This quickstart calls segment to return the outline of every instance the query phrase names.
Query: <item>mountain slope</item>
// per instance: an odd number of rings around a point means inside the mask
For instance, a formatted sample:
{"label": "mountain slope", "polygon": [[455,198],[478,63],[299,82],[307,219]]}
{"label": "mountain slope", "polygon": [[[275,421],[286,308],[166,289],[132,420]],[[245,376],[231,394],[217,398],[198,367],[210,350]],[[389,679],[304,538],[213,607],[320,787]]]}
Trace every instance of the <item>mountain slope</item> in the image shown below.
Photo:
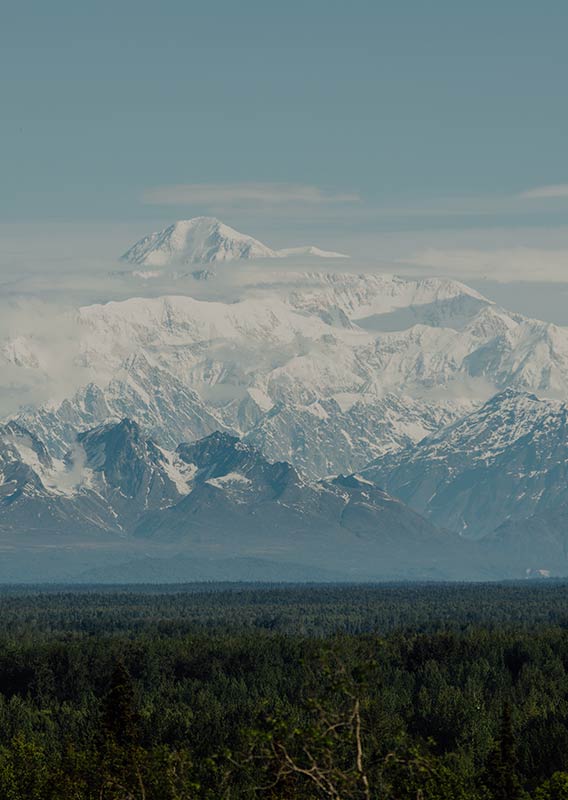
{"label": "mountain slope", "polygon": [[128,532],[143,514],[177,501],[188,489],[189,470],[174,454],[159,447],[143,436],[138,425],[126,419],[116,424],[107,424],[77,435],[73,447],[62,460],[52,458],[43,443],[34,435],[13,422],[0,429],[0,532],[13,531],[19,538],[35,532],[48,543],[53,535],[71,534],[75,536]]}
{"label": "mountain slope", "polygon": [[55,464],[39,440],[15,425],[3,429],[0,450],[2,477],[0,485],[0,543],[18,555],[31,545],[36,558],[61,547],[66,559],[84,557],[86,542],[93,548],[93,566],[119,552],[122,559],[135,558],[143,552],[156,559],[179,556],[224,562],[230,558],[280,565],[280,569],[304,570],[304,575],[332,575],[354,580],[384,577],[450,577],[473,573],[471,560],[461,558],[468,545],[441,531],[377,487],[356,476],[307,483],[288,463],[267,461],[256,449],[225,432],[215,433],[195,443],[180,445],[175,452],[166,451],[144,436],[135,422],[125,420],[80,434],[75,448],[61,464]]}
{"label": "mountain slope", "polygon": [[117,530],[112,513],[104,500],[95,492],[88,492],[79,500],[75,489],[76,473],[70,462],[52,459],[42,442],[31,433],[15,423],[10,423],[0,429],[0,533],[13,532],[19,538],[28,534],[38,533],[45,539],[73,531],[85,535],[112,529]]}
{"label": "mountain slope", "polygon": [[179,446],[177,455],[194,470],[191,492],[176,504],[162,511],[148,514],[135,529],[135,536],[147,539],[183,543],[201,556],[207,555],[264,558],[307,565],[355,579],[367,577],[461,573],[458,555],[462,546],[458,539],[438,530],[377,487],[356,476],[338,478],[314,483],[306,482],[289,464],[282,462],[270,463],[254,448],[227,434],[213,434],[197,444]]}
{"label": "mountain slope", "polygon": [[568,502],[555,507],[541,510],[526,519],[509,519],[481,541],[480,545],[490,559],[508,565],[509,575],[516,576],[564,576],[568,570]]}
{"label": "mountain slope", "polygon": [[505,523],[511,523],[560,509],[568,503],[568,405],[557,401],[540,400],[534,395],[509,389],[493,397],[480,408],[415,445],[380,457],[364,470],[365,475],[439,525],[473,536],[488,534]]}
{"label": "mountain slope", "polygon": [[52,454],[63,457],[73,443],[77,433],[108,422],[116,422],[125,417],[133,419],[163,446],[174,448],[180,440],[198,439],[214,431],[228,429],[221,415],[206,404],[192,388],[170,371],[153,365],[143,353],[126,359],[113,371],[114,377],[107,383],[89,383],[59,404],[48,404],[40,408],[23,410],[17,417],[18,423],[44,441]]}
{"label": "mountain slope", "polygon": [[419,322],[439,327],[462,327],[464,319],[468,319],[484,307],[494,305],[489,300],[461,282],[449,279],[435,278],[409,279],[387,274],[363,274],[314,272],[282,275],[278,291],[296,309],[309,314],[320,316],[334,309],[341,311],[347,319],[368,330],[403,330]]}
{"label": "mountain slope", "polygon": [[257,448],[271,460],[287,460],[308,476],[327,476],[338,472],[348,474],[358,471],[368,463],[370,454],[375,457],[389,451],[394,451],[414,443],[455,419],[458,412],[453,404],[441,402],[435,405],[409,397],[388,394],[383,397],[374,397],[362,394],[354,402],[329,398],[303,405],[295,403],[278,402],[266,413],[262,415],[246,435],[244,440]]}

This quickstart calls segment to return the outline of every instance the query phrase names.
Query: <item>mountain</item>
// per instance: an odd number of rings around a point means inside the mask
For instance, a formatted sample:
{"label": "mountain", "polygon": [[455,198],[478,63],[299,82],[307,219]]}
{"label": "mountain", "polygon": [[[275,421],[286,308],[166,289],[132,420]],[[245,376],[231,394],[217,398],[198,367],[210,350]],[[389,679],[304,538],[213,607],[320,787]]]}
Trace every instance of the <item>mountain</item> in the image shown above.
{"label": "mountain", "polygon": [[[566,501],[565,405],[552,397],[568,397],[568,330],[504,310],[459,282],[442,279],[406,280],[395,276],[263,271],[264,279],[239,286],[237,296],[202,299],[181,295],[137,298],[85,306],[60,321],[74,335],[70,352],[55,353],[38,337],[19,335],[0,342],[0,363],[15,384],[31,379],[34,394],[48,395],[55,359],[66,360],[64,391],[57,386],[58,399],[21,409],[4,424],[4,476],[0,528],[14,536],[21,530],[71,537],[100,536],[125,562],[149,549],[167,561],[179,552],[215,569],[210,559],[244,559],[251,571],[265,558],[276,575],[318,568],[318,576],[360,575],[364,563],[372,575],[421,576],[521,576],[525,569],[542,569],[539,553],[561,565]],[[236,462],[221,474],[206,474],[193,444],[212,446],[218,436],[230,460],[245,452],[251,464]],[[457,572],[456,540],[481,539]],[[97,466],[103,453],[116,453],[120,468]],[[119,436],[115,429],[125,417],[133,427]],[[330,475],[363,474],[371,489],[360,478],[330,479]],[[350,483],[346,508],[341,505],[348,479]],[[387,532],[397,528],[405,532],[400,540]]]}
{"label": "mountain", "polygon": [[310,256],[324,258],[347,258],[343,254],[327,251],[311,246],[274,250],[249,235],[241,233],[212,217],[197,217],[189,220],[179,220],[161,231],[150,234],[137,242],[122,256],[122,260],[139,265],[158,267],[173,263],[184,264],[209,264],[239,260],[284,258],[291,256]]}
{"label": "mountain", "polygon": [[93,491],[83,498],[83,502],[78,502],[74,487],[74,471],[65,461],[52,459],[41,441],[17,424],[10,423],[0,428],[0,530],[2,534],[13,533],[17,540],[26,535],[39,534],[44,540],[52,536],[58,537],[66,532],[77,531],[83,535],[104,530],[113,526],[113,520],[106,503]]}
{"label": "mountain", "polygon": [[242,234],[212,217],[198,217],[188,220],[179,220],[161,231],[150,234],[136,243],[122,256],[123,260],[139,265],[156,266],[164,266],[173,261],[181,263],[212,263],[237,259],[268,258],[276,258],[276,252],[249,235]]}
{"label": "mountain", "polygon": [[[0,486],[0,538],[6,557],[0,575],[29,549],[35,560],[59,551],[67,575],[76,575],[77,561],[83,566],[86,548],[90,551],[91,570],[103,570],[118,557],[128,564],[142,557],[158,560],[158,568],[174,556],[189,561],[225,564],[232,558],[249,570],[251,563],[267,562],[268,568],[287,575],[299,570],[306,576],[332,576],[358,580],[401,577],[446,577],[464,575],[462,553],[469,545],[437,528],[368,481],[355,475],[308,483],[286,462],[271,463],[252,447],[227,433],[217,432],[196,442],[179,445],[175,452],[165,450],[143,435],[140,427],[128,419],[78,434],[75,447],[62,462],[54,463],[40,440],[16,425],[4,426],[0,440],[2,479]],[[475,571],[470,560],[466,559],[468,575]]]}
{"label": "mountain", "polygon": [[257,420],[246,435],[244,440],[255,446],[271,460],[287,460],[308,476],[327,476],[338,472],[348,474],[358,471],[369,463],[369,458],[410,445],[455,419],[457,411],[451,403],[434,404],[390,393],[381,398],[363,395],[354,400],[327,398],[307,404],[278,402]]}
{"label": "mountain", "polygon": [[84,494],[93,489],[104,499],[121,530],[128,532],[149,511],[162,509],[176,502],[189,491],[188,483],[192,472],[179,458],[177,453],[166,451],[144,436],[139,426],[131,420],[125,419],[118,423],[102,425],[92,430],[78,434],[77,441],[82,450],[80,465],[82,469],[80,489]]}
{"label": "mountain", "polygon": [[568,570],[568,503],[556,507],[539,511],[534,515],[525,519],[510,519],[503,523],[499,527],[480,542],[481,547],[485,549],[487,556],[496,562],[507,563],[510,575],[532,577],[565,576]]}
{"label": "mountain", "polygon": [[[286,460],[310,478],[357,471],[382,454],[413,444],[442,427],[463,417],[495,393],[509,387],[546,396],[568,397],[568,329],[509,313],[459,282],[442,279],[405,280],[397,276],[274,272],[243,288],[235,299],[199,300],[185,295],[139,298],[86,306],[78,310],[72,325],[74,344],[67,371],[78,377],[64,397],[18,411],[13,419],[39,437],[53,454],[61,459],[77,431],[125,417],[135,419],[160,446],[173,449],[180,440],[196,440],[218,429],[245,437],[272,460]],[[51,390],[54,355],[38,338],[20,336],[0,342],[0,365],[23,382],[32,381],[34,392],[45,383],[42,394],[60,394],[59,386]]]}
{"label": "mountain", "polygon": [[57,538],[65,534],[79,536],[106,533],[125,533],[145,512],[175,502],[186,489],[187,468],[175,455],[162,449],[143,437],[139,427],[128,419],[117,423],[104,425],[78,435],[64,459],[52,459],[42,441],[14,422],[0,428],[0,464],[1,468],[0,503],[0,532],[12,532],[22,538],[31,533],[38,534],[47,545],[54,534]]}
{"label": "mountain", "polygon": [[271,560],[307,564],[354,579],[419,575],[452,574],[452,570],[461,571],[457,552],[461,552],[461,542],[450,534],[439,531],[376,486],[358,476],[340,477],[318,482],[306,482],[290,464],[283,462],[270,463],[252,447],[226,434],[214,434],[199,443],[178,447],[178,456],[195,470],[191,492],[178,503],[160,512],[148,514],[135,531],[135,536],[185,544],[200,555],[264,557]]}
{"label": "mountain", "polygon": [[[254,443],[266,441],[270,457],[289,459],[314,477],[358,469],[390,445],[397,446],[425,435],[469,408],[467,398],[456,404],[442,399],[434,407],[408,396],[401,402],[399,393],[384,397],[393,388],[382,384],[375,366],[376,336],[353,324],[334,298],[334,307],[320,303],[314,314],[298,306],[296,290],[290,294],[250,297],[234,303],[199,301],[183,296],[152,299],[138,299],[85,307],[78,312],[76,337],[81,372],[91,379],[63,401],[21,411],[16,418],[62,456],[75,431],[125,416],[135,419],[166,448],[183,439],[197,439],[219,428],[251,436]],[[5,346],[5,359],[24,373],[43,374],[48,381],[52,363],[35,341]],[[330,423],[323,426],[322,455],[314,450],[311,459],[301,447],[302,431],[313,439],[314,414],[324,408]],[[391,308],[393,301],[381,297],[385,281],[375,283],[375,306]],[[286,431],[294,431],[298,447],[289,448],[283,439]],[[357,442],[353,457],[342,455],[350,441]],[[377,425],[381,430],[382,443],[377,441]]]}
{"label": "mountain", "polygon": [[205,403],[198,394],[179,377],[153,363],[143,352],[126,358],[116,366],[109,381],[91,382],[81,387],[70,397],[57,404],[51,403],[39,408],[23,409],[17,416],[18,423],[41,439],[53,455],[62,458],[74,442],[77,431],[86,430],[107,422],[116,422],[125,417],[134,419],[163,445],[172,448],[181,440],[200,438],[216,430],[233,430],[223,420],[222,415]]}
{"label": "mountain", "polygon": [[404,330],[418,323],[439,327],[460,328],[480,310],[494,304],[477,292],[464,284],[455,280],[439,278],[410,279],[388,274],[360,274],[332,272],[294,273],[277,275],[279,283],[272,279],[270,289],[287,298],[288,302],[299,311],[313,315],[329,314],[334,309],[342,313],[346,318],[360,327],[373,331]]}
{"label": "mountain", "polygon": [[[496,542],[520,523],[532,518],[531,526],[537,527],[540,518],[551,519],[551,514],[564,513],[568,505],[568,407],[564,402],[539,399],[533,394],[507,389],[458,421],[425,438],[421,442],[381,456],[363,471],[364,476],[378,483],[438,525],[474,537],[491,534],[500,527]],[[533,535],[533,546],[538,549],[539,536]]]}

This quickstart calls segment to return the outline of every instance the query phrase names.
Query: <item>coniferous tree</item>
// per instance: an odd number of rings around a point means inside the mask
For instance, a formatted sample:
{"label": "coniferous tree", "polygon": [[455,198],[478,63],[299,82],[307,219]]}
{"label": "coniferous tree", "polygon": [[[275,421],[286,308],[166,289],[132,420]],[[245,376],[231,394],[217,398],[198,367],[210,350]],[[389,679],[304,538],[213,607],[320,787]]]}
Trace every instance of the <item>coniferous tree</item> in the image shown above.
{"label": "coniferous tree", "polygon": [[511,707],[509,702],[505,702],[503,706],[499,739],[489,756],[486,773],[486,782],[491,793],[493,800],[522,800],[524,795],[518,773],[517,765],[518,765],[512,720]]}
{"label": "coniferous tree", "polygon": [[102,781],[100,795],[105,800],[146,800],[145,784],[141,763],[143,752],[139,746],[139,718],[135,706],[134,687],[131,677],[122,661],[118,661],[115,666],[111,678],[109,690],[104,701],[103,726],[103,760],[101,774]]}
{"label": "coniferous tree", "polygon": [[104,730],[106,735],[111,737],[117,745],[127,748],[133,746],[137,741],[139,734],[139,720],[134,701],[134,689],[131,677],[122,661],[118,661],[115,666],[111,677],[110,686],[104,702]]}

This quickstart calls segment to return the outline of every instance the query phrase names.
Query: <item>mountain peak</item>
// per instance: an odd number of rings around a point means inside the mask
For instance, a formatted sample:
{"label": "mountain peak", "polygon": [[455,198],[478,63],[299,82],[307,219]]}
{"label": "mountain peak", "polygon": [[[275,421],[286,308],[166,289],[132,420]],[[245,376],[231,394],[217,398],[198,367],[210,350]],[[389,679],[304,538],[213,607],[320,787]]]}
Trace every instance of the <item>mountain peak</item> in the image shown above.
{"label": "mountain peak", "polygon": [[213,217],[200,216],[186,220],[178,220],[166,228],[143,238],[127,251],[122,258],[132,263],[156,266],[164,266],[171,262],[192,263],[213,263],[237,259],[268,258],[276,257],[275,251],[248,235],[239,232]]}
{"label": "mountain peak", "polygon": [[213,464],[215,468],[225,468],[229,462],[232,466],[237,461],[251,457],[256,460],[260,455],[252,448],[242,443],[239,438],[223,431],[215,431],[197,442],[180,444],[177,449],[177,453],[182,461],[194,464],[200,469],[206,463],[209,467]]}
{"label": "mountain peak", "polygon": [[568,467],[568,407],[561,401],[539,398],[535,394],[509,387],[486,401],[482,406],[416,444],[379,457],[363,474],[419,512],[428,516],[440,527],[460,531],[463,535],[478,536],[488,534],[508,520],[526,519],[538,513],[559,507],[567,502],[568,496],[566,476]]}
{"label": "mountain peak", "polygon": [[532,392],[514,387],[507,387],[495,395],[487,402],[496,405],[509,400],[519,400],[523,399],[537,402],[541,402],[537,396]]}
{"label": "mountain peak", "polygon": [[122,256],[122,260],[138,265],[155,266],[165,266],[171,263],[192,264],[207,264],[240,260],[284,258],[300,255],[323,258],[347,257],[342,254],[323,250],[311,245],[280,250],[273,249],[251,236],[238,231],[214,217],[199,216],[191,219],[178,220],[162,230],[151,234],[139,240]]}

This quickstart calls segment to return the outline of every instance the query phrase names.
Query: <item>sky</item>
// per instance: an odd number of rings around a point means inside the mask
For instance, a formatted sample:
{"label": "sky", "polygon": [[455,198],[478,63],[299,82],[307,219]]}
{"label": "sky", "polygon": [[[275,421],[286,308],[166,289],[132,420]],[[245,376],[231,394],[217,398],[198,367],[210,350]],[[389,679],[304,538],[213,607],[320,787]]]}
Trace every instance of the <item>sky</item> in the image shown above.
{"label": "sky", "polygon": [[545,0],[539,3],[523,0],[347,2],[312,0],[217,2],[122,0],[82,3],[62,1],[12,0],[3,7],[0,34],[0,262],[15,265],[48,251],[47,264],[93,252],[120,254],[134,239],[176,219],[210,213],[279,247],[314,240],[319,246],[347,249],[363,261],[452,274],[474,280],[565,282],[568,278],[568,104],[565,99],[568,70],[568,3]]}

